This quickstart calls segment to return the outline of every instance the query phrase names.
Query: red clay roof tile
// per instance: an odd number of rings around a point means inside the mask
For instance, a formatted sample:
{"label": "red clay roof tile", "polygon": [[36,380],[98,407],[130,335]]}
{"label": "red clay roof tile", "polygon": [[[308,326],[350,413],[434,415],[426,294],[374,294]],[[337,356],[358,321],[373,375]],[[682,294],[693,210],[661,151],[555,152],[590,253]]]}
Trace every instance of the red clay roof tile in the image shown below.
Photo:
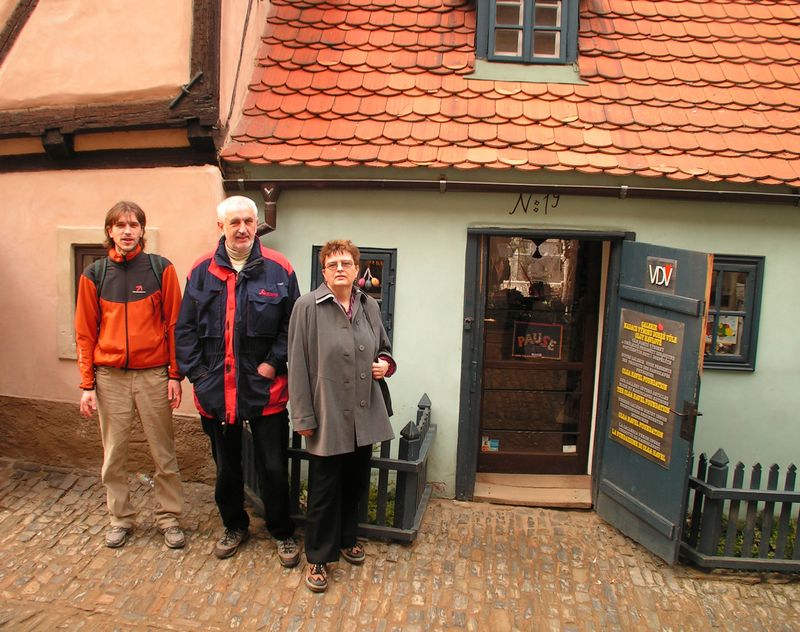
{"label": "red clay roof tile", "polygon": [[220,157],[226,162],[345,167],[354,165],[474,169],[569,170],[618,176],[631,175],[800,186],[800,77],[795,64],[800,55],[800,5],[769,1],[701,2],[697,0],[600,0],[581,4],[579,69],[585,85],[475,80],[467,75],[474,65],[475,5],[458,0],[273,0],[242,115]]}

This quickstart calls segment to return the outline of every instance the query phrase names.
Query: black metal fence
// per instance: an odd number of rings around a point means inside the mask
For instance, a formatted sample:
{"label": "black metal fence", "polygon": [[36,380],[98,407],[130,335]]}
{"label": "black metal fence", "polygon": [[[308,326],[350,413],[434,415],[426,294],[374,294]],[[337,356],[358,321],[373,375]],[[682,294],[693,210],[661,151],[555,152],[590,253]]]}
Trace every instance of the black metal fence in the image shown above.
{"label": "black metal fence", "polygon": [[768,471],[766,488],[762,490],[762,467],[759,463],[751,467],[748,486],[744,484],[745,466],[740,462],[735,466],[729,488],[729,459],[721,448],[709,460],[703,453],[698,459],[696,475],[689,478],[687,506],[690,510],[681,548],[681,555],[702,567],[746,570],[800,572],[800,530],[797,525],[800,505],[800,491],[795,491],[797,466],[791,465],[787,468],[783,482],[783,489],[779,490],[780,468],[773,464]]}
{"label": "black metal fence", "polygon": [[[416,419],[408,422],[401,432],[398,441],[397,457],[392,459],[392,441],[385,441],[380,446],[380,455],[371,459],[372,476],[369,497],[361,498],[359,534],[368,537],[385,538],[409,543],[415,539],[431,493],[431,486],[427,481],[427,468],[430,449],[436,434],[436,425],[431,423],[431,402],[425,393],[417,404]],[[293,432],[291,446],[289,450],[290,472],[290,498],[293,517],[298,524],[305,524],[306,469],[303,462],[308,460],[309,455],[301,446],[301,437]],[[252,440],[248,431],[243,436],[243,466],[247,494],[255,507],[263,516],[263,506],[259,496],[259,485],[254,468]]]}

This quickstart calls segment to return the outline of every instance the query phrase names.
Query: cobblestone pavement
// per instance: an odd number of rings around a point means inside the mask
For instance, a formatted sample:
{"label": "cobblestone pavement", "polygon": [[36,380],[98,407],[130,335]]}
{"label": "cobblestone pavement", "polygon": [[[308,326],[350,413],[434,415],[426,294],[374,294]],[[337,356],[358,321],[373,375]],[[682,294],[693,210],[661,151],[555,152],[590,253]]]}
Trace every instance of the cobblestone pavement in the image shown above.
{"label": "cobblestone pavement", "polygon": [[260,519],[253,522],[254,537],[231,559],[218,561],[211,552],[221,529],[210,486],[187,484],[188,512],[183,522],[189,540],[184,550],[168,550],[152,522],[153,497],[148,477],[132,477],[135,503],[141,508],[139,524],[127,545],[115,551],[103,546],[103,533],[107,523],[104,491],[97,476],[83,471],[48,468],[0,459],[0,627],[4,630],[345,630],[349,631],[508,630],[637,630],[800,630],[800,583],[795,576],[736,574],[710,575],[685,566],[669,567],[599,519],[593,512],[557,511],[432,499],[416,542],[410,545],[371,541],[367,544],[368,560],[361,568],[342,563],[332,567],[332,582],[326,594],[314,595],[305,588],[302,568],[282,569]]}

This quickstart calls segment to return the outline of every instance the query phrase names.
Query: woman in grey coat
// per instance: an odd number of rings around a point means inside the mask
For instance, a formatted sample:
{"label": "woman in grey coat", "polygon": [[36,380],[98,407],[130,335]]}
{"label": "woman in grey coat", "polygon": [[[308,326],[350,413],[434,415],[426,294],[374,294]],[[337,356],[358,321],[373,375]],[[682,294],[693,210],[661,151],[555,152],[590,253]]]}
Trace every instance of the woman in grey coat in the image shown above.
{"label": "woman in grey coat", "polygon": [[373,443],[393,439],[393,432],[378,380],[391,375],[396,368],[377,302],[354,286],[360,263],[359,249],[347,239],[325,243],[319,255],[324,281],[315,291],[301,297],[294,306],[289,329],[289,376],[290,412],[294,430],[305,437],[306,447],[311,456],[309,470],[309,494],[306,523],[305,550],[307,561],[306,584],[315,593],[327,589],[327,563],[338,561],[340,555],[352,564],[362,564],[365,558],[364,548],[356,539],[358,520],[358,502],[369,486],[370,461]]}

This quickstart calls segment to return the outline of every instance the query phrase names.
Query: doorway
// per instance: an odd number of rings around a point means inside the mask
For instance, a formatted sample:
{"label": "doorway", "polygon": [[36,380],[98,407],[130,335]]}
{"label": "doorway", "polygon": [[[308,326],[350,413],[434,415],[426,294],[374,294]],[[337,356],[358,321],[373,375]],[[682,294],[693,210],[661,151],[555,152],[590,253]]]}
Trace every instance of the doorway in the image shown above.
{"label": "doorway", "polygon": [[456,498],[470,501],[476,493],[476,481],[513,480],[514,484],[582,488],[588,494],[595,402],[599,340],[598,335],[604,278],[609,283],[618,273],[619,244],[631,234],[621,231],[555,230],[477,227],[468,229],[465,276],[464,324],[456,481]]}
{"label": "doorway", "polygon": [[545,236],[536,238],[519,235],[492,235],[486,241],[487,278],[483,314],[483,346],[481,375],[478,471],[526,474],[586,474],[589,451],[595,369],[602,242]]}

